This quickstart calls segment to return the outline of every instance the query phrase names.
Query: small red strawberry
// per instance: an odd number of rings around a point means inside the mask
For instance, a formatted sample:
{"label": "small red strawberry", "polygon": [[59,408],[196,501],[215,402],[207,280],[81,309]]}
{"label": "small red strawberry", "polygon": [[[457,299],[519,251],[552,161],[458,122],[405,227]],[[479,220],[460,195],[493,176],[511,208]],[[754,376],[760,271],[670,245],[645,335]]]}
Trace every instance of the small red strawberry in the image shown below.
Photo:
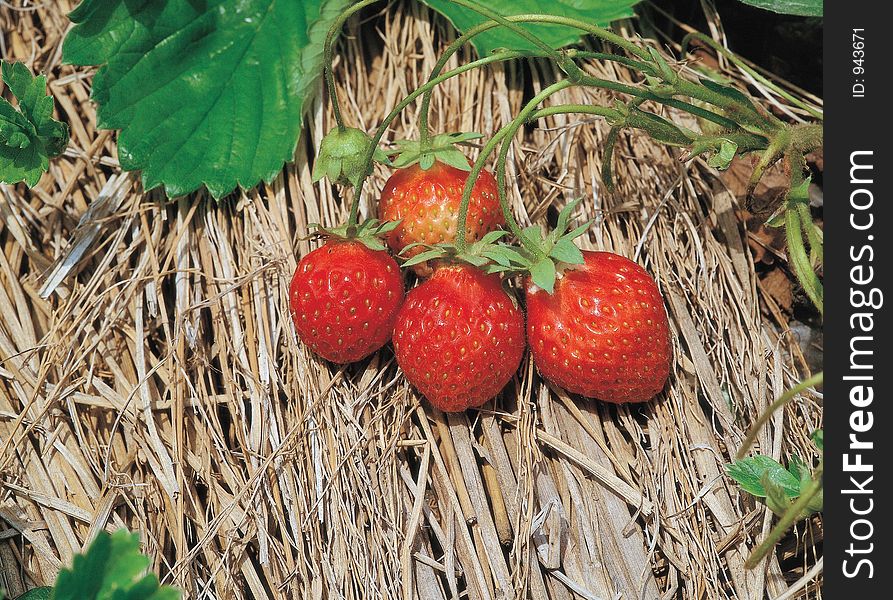
{"label": "small red strawberry", "polygon": [[390,339],[397,313],[404,299],[404,286],[399,266],[385,250],[374,250],[359,241],[332,238],[321,247],[304,256],[299,263],[291,283],[289,295],[292,318],[301,340],[322,357],[336,363],[347,363],[357,361],[375,352]]}
{"label": "small red strawberry", "polygon": [[647,401],[661,391],[668,377],[672,355],[667,317],[662,298],[655,282],[641,266],[614,253],[583,251],[584,263],[568,268],[556,282],[553,295],[528,282],[526,297],[529,341],[536,366],[544,377],[570,392],[614,403]]}
{"label": "small red strawberry", "polygon": [[518,369],[525,345],[523,314],[503,288],[498,275],[489,275],[469,265],[455,264],[438,268],[429,280],[409,292],[405,302],[398,315],[393,337],[393,343],[398,363],[409,381],[435,406],[445,411],[454,412],[481,405],[499,393]]}
{"label": "small red strawberry", "polygon": [[[432,244],[456,241],[458,217],[463,191],[469,172],[436,159],[431,167],[423,170],[418,162],[396,170],[385,184],[379,204],[379,215],[382,220],[402,222],[388,235],[387,242],[396,253],[400,253],[407,245],[415,243]],[[469,204],[466,222],[467,226],[466,241],[473,242],[479,240],[486,234],[504,224],[504,219],[500,208],[495,177],[485,169],[475,182]],[[428,277],[433,270],[426,261],[413,267],[417,274]],[[424,251],[424,247],[418,246],[410,249],[402,255],[410,258]]]}

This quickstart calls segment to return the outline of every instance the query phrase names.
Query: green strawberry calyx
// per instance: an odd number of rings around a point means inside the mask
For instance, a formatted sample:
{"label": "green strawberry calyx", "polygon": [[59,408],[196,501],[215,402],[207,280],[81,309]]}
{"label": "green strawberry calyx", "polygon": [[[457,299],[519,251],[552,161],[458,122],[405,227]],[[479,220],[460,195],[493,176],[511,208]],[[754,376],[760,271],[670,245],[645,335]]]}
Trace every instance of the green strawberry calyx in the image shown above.
{"label": "green strawberry calyx", "polygon": [[417,140],[398,140],[393,143],[397,146],[395,159],[392,166],[396,168],[405,168],[417,162],[422,170],[428,170],[438,161],[465,171],[471,171],[471,165],[466,155],[455,146],[483,137],[480,133],[466,133],[458,132],[435,135],[427,144]]}
{"label": "green strawberry calyx", "polygon": [[315,229],[307,238],[323,237],[329,239],[348,241],[355,241],[361,243],[372,250],[385,251],[387,248],[382,238],[399,226],[401,221],[381,221],[371,218],[358,225],[344,224],[334,227],[324,228],[315,223],[310,226]]}
{"label": "green strawberry calyx", "polygon": [[544,235],[539,226],[530,226],[520,231],[520,247],[499,242],[509,232],[500,230],[488,233],[480,240],[470,245],[465,252],[459,253],[454,244],[444,243],[434,245],[414,244],[407,246],[402,253],[413,247],[422,246],[428,249],[404,262],[402,266],[407,267],[427,261],[465,262],[491,273],[529,274],[533,285],[553,294],[556,280],[567,270],[584,263],[584,256],[573,240],[586,232],[592,224],[591,220],[568,232],[570,217],[580,201],[576,200],[563,207],[559,214],[556,228]]}
{"label": "green strawberry calyx", "polygon": [[521,254],[523,259],[521,271],[529,273],[533,285],[552,294],[556,282],[566,270],[584,264],[584,258],[579,248],[575,245],[574,240],[588,231],[594,221],[590,220],[568,232],[571,215],[580,203],[578,199],[569,203],[560,211],[555,228],[544,235],[540,227],[535,225],[524,228],[521,232],[522,250]]}
{"label": "green strawberry calyx", "polygon": [[[312,173],[312,181],[316,182],[327,176],[331,182],[347,186],[357,187],[362,179],[367,175],[372,166],[366,164],[365,158],[373,142],[372,138],[360,129],[349,127],[337,127],[328,132],[321,142]],[[376,147],[373,153],[373,160],[389,165],[389,160],[385,152],[380,148]]]}

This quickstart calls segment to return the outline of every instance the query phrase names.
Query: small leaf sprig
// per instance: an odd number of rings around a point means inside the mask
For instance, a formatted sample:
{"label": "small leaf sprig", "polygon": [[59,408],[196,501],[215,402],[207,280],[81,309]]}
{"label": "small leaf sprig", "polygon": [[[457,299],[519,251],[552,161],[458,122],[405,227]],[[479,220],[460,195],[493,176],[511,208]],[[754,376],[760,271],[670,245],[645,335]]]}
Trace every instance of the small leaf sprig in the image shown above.
{"label": "small leaf sprig", "polygon": [[47,93],[46,79],[44,75],[34,76],[23,63],[0,61],[0,73],[4,82],[18,102],[18,108],[0,96],[0,183],[14,184],[22,182],[33,188],[49,167],[49,159],[61,154],[67,145],[69,138],[68,125],[53,119],[54,100]]}
{"label": "small leaf sprig", "polygon": [[[737,455],[735,462],[726,466],[727,473],[748,492],[757,497],[766,498],[767,506],[779,516],[779,520],[766,537],[752,552],[744,564],[748,568],[754,568],[774,547],[791,526],[798,521],[823,509],[823,478],[824,460],[823,456],[811,473],[806,465],[797,457],[792,457],[789,466],[786,470],[773,459],[758,455],[746,459],[746,454],[755,441],[758,434],[776,411],[782,408],[799,394],[823,383],[823,373],[818,373],[786,391],[763,412],[751,428]],[[812,440],[822,456],[824,450],[823,430],[819,429],[812,433]]]}
{"label": "small leaf sprig", "polygon": [[140,552],[138,534],[118,529],[115,533],[101,532],[84,553],[75,555],[71,567],[60,570],[53,587],[33,588],[15,600],[180,600],[181,592],[173,587],[161,585],[156,575],[147,571],[151,560]]}

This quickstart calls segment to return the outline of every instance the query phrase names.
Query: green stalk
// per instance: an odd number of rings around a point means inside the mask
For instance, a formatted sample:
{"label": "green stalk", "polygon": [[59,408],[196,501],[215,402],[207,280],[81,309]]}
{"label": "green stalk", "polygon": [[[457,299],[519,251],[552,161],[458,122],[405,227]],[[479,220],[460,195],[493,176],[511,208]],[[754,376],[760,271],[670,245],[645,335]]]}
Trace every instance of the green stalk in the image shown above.
{"label": "green stalk", "polygon": [[519,58],[525,54],[513,51],[502,51],[458,67],[430,80],[412,92],[397,105],[385,118],[373,134],[371,143],[364,160],[366,167],[366,173],[358,183],[351,207],[351,223],[356,222],[360,202],[364,183],[371,170],[374,152],[391,123],[405,108],[421,95],[447,80],[453,77],[491,63]]}
{"label": "green stalk", "polygon": [[823,460],[821,460],[813,473],[813,478],[805,488],[801,490],[801,495],[790,506],[760,545],[752,552],[745,563],[745,568],[750,569],[756,567],[759,563],[775,546],[781,539],[788,529],[796,522],[812,500],[823,488]]}
{"label": "green stalk", "polygon": [[785,211],[785,228],[788,250],[788,257],[793,267],[795,273],[804,291],[823,316],[823,287],[813,268],[803,242],[802,232],[805,225],[811,225],[811,214],[807,223],[803,221],[800,213],[795,204],[790,204]]}
{"label": "green stalk", "polygon": [[698,32],[691,32],[684,37],[681,43],[681,47],[684,53],[692,40],[695,39],[709,46],[757,81],[777,94],[792,104],[800,108],[815,118],[821,120],[823,119],[823,113],[800,100],[749,66],[736,55],[710,37]]}
{"label": "green stalk", "polygon": [[[504,26],[526,37],[530,33],[513,24],[520,23],[546,23],[576,26],[564,18],[551,15],[533,14],[522,14],[503,17],[498,20],[493,19],[474,26],[448,45],[432,70],[429,80],[437,76],[445,67],[449,59],[469,41],[478,35],[496,27]],[[647,62],[638,61],[612,54],[574,50],[570,50],[563,54],[545,45],[548,51],[538,55],[534,53],[524,55],[554,58],[561,64],[574,58],[611,60],[653,76],[659,75],[655,68]],[[428,120],[431,92],[424,94],[419,120],[420,135],[423,145],[430,141]],[[624,39],[609,32],[602,31],[613,44]],[[627,47],[626,43],[616,45]],[[643,58],[649,58],[646,54]]]}
{"label": "green stalk", "polygon": [[[547,87],[529,101],[518,115],[512,121],[502,128],[486,144],[474,164],[465,184],[459,213],[456,246],[460,254],[467,249],[466,236],[466,223],[468,207],[473,188],[486,160],[501,140],[505,139],[509,141],[541,102],[553,94],[577,84],[569,80],[561,80]],[[507,224],[514,235],[533,253],[540,254],[540,248],[530,247],[521,234],[521,230],[512,213],[505,192],[505,167],[504,160],[497,164],[497,187],[501,209]]]}
{"label": "green stalk", "polygon": [[[611,43],[627,50],[646,60],[652,60],[649,54],[618,36],[602,29],[576,20],[551,15],[531,14],[506,16],[501,21],[491,20],[472,27],[448,46],[432,70],[431,78],[437,76],[452,56],[470,40],[482,33],[506,23],[514,31],[519,31],[515,23],[535,23],[558,24],[576,28],[599,37]],[[737,123],[711,111],[677,99],[660,96],[652,92],[635,87],[589,76],[580,71],[576,76],[581,84],[608,89],[654,101],[675,108],[680,109],[729,129],[739,128]],[[559,66],[566,66],[566,62],[576,58],[614,61],[654,77],[660,77],[660,71],[652,64],[612,54],[576,50],[572,49],[565,52],[559,60]],[[419,119],[420,138],[424,146],[430,139],[428,120],[431,95],[430,90],[423,97]],[[556,51],[551,51],[538,57],[554,58]],[[531,53],[524,56],[538,56]]]}
{"label": "green stalk", "polygon": [[[740,104],[734,99],[684,79],[674,72],[667,77],[661,77],[674,87],[676,92],[711,104],[725,110],[760,132],[771,131],[782,127],[782,122],[770,115],[763,116],[752,106]],[[539,22],[556,24],[578,29],[597,37],[627,51],[650,63],[654,58],[651,53],[618,35],[599,27],[573,18],[538,15]],[[471,0],[451,0],[456,4],[463,6],[499,23],[515,32],[541,48],[552,49],[527,31],[494,12],[479,5]],[[558,57],[554,59],[562,68],[570,67],[565,71],[572,80],[576,81],[582,73],[577,65],[568,59],[567,55],[553,51]]]}
{"label": "green stalk", "polygon": [[327,87],[332,104],[335,118],[339,131],[344,131],[345,127],[339,104],[332,68],[334,40],[343,27],[348,18],[360,10],[380,0],[362,0],[348,9],[339,16],[328,30],[324,46],[324,74]]}
{"label": "green stalk", "polygon": [[560,114],[587,114],[604,117],[608,119],[623,120],[623,114],[618,110],[606,107],[591,105],[569,104],[552,106],[538,110],[530,115],[527,122],[531,122],[543,118]]}
{"label": "green stalk", "polygon": [[796,396],[809,388],[818,386],[823,383],[823,373],[820,372],[791,388],[778,397],[759,417],[757,421],[754,423],[736,456],[736,460],[742,460],[754,443],[759,432],[765,425],[776,411],[785,405]]}

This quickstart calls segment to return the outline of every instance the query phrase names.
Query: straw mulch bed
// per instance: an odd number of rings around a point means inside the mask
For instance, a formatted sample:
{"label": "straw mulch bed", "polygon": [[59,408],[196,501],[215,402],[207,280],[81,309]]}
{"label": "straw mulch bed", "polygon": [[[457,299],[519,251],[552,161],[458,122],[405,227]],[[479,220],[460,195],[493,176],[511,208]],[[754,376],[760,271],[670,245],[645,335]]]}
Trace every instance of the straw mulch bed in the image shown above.
{"label": "straw mulch bed", "polygon": [[[548,388],[528,360],[501,397],[475,412],[445,416],[424,403],[399,373],[390,349],[349,368],[336,368],[309,353],[296,338],[287,311],[287,289],[309,223],[335,224],[347,218],[347,204],[327,185],[311,185],[308,154],[332,123],[326,104],[315,103],[295,162],[270,184],[215,204],[204,193],[172,202],[142,188],[116,165],[115,136],[95,129],[95,109],[89,100],[90,74],[60,64],[60,49],[71,1],[22,10],[0,6],[2,54],[49,73],[59,112],[72,127],[72,143],[34,190],[3,186],[0,207],[0,581],[13,596],[32,585],[49,583],[98,530],[125,527],[140,531],[154,569],[193,598],[730,598],[792,597],[821,595],[815,582],[804,582],[821,552],[821,520],[801,524],[770,559],[748,572],[743,561],[772,525],[772,515],[722,474],[757,414],[806,372],[789,330],[765,311],[735,199],[703,164],[683,167],[676,153],[637,135],[624,137],[617,150],[617,193],[608,194],[598,180],[600,150],[605,123],[558,116],[525,133],[511,155],[512,200],[521,224],[547,222],[564,203],[582,196],[582,213],[597,219],[584,245],[636,257],[658,278],[666,297],[675,346],[675,364],[668,390],[646,406],[607,406]],[[359,127],[372,128],[406,93],[424,80],[451,30],[416,3],[399,3],[351,22],[337,70],[347,115]],[[435,130],[492,132],[516,113],[523,99],[555,75],[549,66],[539,63],[476,73],[444,85],[433,106]],[[777,457],[815,457],[807,435],[821,424],[820,399],[804,395],[779,414],[759,436],[760,451]],[[608,96],[572,89],[555,102],[608,102]],[[410,108],[389,139],[414,135],[416,116]],[[629,81],[630,73],[593,64],[591,72]],[[372,197],[387,175],[381,168],[371,182]]]}

